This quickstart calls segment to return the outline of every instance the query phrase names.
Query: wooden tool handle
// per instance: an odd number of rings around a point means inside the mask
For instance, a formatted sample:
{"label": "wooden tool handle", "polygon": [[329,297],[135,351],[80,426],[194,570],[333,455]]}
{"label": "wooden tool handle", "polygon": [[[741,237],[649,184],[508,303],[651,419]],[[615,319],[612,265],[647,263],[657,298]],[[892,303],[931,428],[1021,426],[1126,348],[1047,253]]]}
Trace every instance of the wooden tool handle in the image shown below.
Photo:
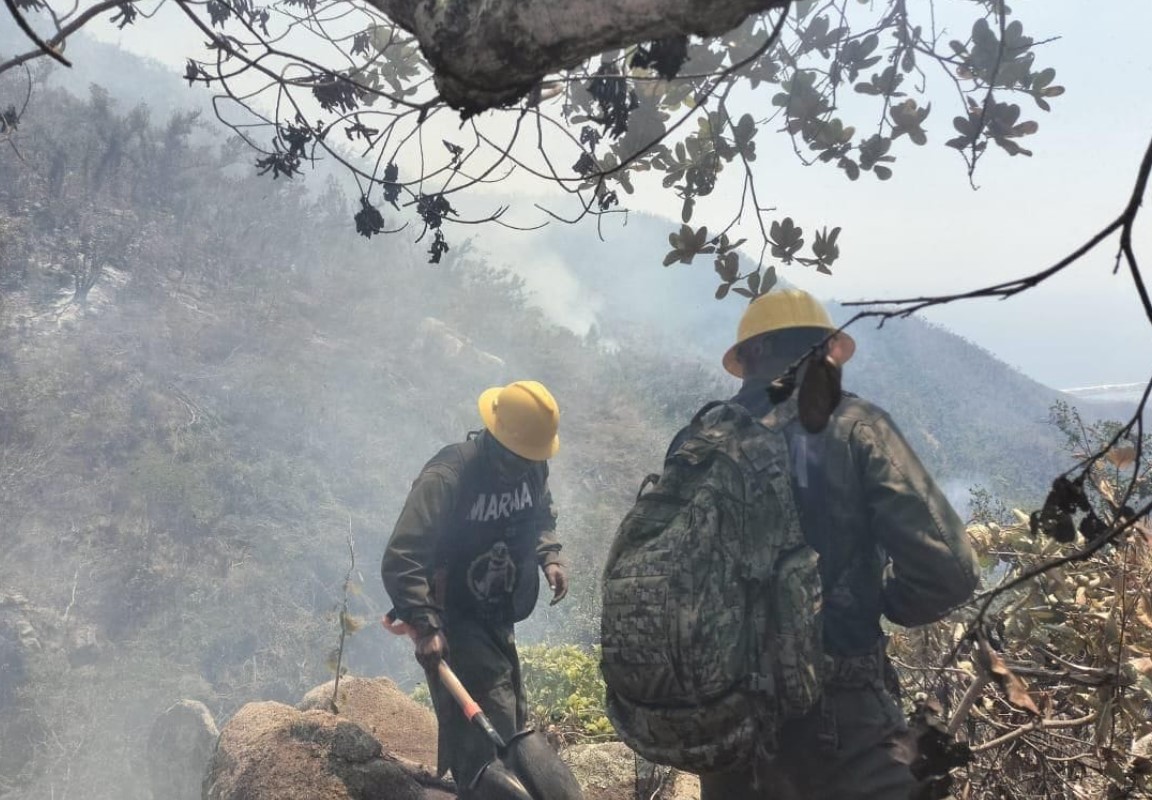
{"label": "wooden tool handle", "polygon": [[449,692],[460,706],[466,718],[471,721],[477,714],[481,713],[481,709],[468,692],[448,665],[443,659],[438,666],[438,672],[441,683]]}
{"label": "wooden tool handle", "polygon": [[481,729],[486,736],[495,744],[498,753],[503,754],[506,748],[506,743],[462,684],[446,662],[441,661],[438,668],[438,672],[441,683],[455,699],[467,719]]}
{"label": "wooden tool handle", "polygon": [[[447,689],[459,706],[467,719],[478,726],[493,742],[501,753],[505,750],[506,744],[484,713],[445,661],[441,660],[438,665],[438,674],[441,684]],[[407,635],[414,640],[416,639],[415,631],[408,625],[388,615],[381,619],[383,627],[394,635]]]}

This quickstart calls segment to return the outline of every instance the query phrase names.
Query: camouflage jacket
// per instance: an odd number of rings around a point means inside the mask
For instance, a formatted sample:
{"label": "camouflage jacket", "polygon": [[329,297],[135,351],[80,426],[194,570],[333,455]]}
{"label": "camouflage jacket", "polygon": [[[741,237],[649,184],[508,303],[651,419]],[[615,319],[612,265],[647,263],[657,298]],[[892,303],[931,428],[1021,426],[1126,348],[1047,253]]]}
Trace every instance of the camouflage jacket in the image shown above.
{"label": "camouflage jacket", "polygon": [[[866,401],[846,393],[823,432],[811,435],[796,422],[786,431],[792,458],[793,484],[806,540],[821,555],[820,569],[825,585],[824,635],[826,652],[835,656],[855,656],[873,652],[881,635],[880,615],[903,627],[932,623],[969,598],[978,583],[978,563],[960,519],[885,411]],[[772,408],[765,389],[747,386],[732,400],[755,414],[765,414]]]}
{"label": "camouflage jacket", "polygon": [[503,481],[488,467],[485,433],[461,443],[445,447],[428,462],[414,482],[384,554],[381,567],[382,579],[399,618],[422,631],[442,628],[442,613],[470,615],[499,622],[514,622],[528,615],[535,604],[539,578],[537,568],[560,562],[561,546],[555,535],[556,515],[547,481],[546,462],[511,481]]}

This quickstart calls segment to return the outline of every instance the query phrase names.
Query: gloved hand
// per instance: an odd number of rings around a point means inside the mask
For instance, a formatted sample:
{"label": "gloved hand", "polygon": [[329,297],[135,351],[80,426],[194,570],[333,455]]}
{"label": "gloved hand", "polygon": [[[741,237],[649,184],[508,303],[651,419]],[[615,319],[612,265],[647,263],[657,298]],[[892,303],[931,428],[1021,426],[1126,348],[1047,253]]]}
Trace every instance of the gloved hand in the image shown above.
{"label": "gloved hand", "polygon": [[420,665],[428,672],[435,672],[441,660],[447,659],[449,651],[447,640],[441,631],[435,630],[429,634],[417,638],[415,642],[415,656]]}
{"label": "gloved hand", "polygon": [[544,569],[544,573],[550,587],[553,591],[553,598],[550,603],[551,607],[555,605],[565,598],[568,592],[569,585],[565,568],[559,563],[548,564]]}

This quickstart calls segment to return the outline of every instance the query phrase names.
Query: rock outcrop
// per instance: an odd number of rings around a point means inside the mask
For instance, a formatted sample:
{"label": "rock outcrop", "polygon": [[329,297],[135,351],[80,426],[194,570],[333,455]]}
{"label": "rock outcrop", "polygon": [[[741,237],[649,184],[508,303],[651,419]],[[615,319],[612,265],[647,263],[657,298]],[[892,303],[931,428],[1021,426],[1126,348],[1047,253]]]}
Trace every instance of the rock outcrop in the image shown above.
{"label": "rock outcrop", "polygon": [[[620,741],[611,743],[575,745],[562,751],[561,755],[584,789],[586,800],[634,800],[638,795],[638,773],[634,753]],[[664,780],[645,781],[654,785],[648,786],[648,793],[659,792],[654,796],[662,800],[700,800],[699,780],[694,776],[673,771],[664,776]]]}
{"label": "rock outcrop", "polygon": [[[224,726],[203,781],[203,800],[451,800],[455,795],[450,781],[436,778],[436,724],[434,715],[386,678],[342,678],[333,704],[333,682],[313,688],[296,707],[274,702],[248,703]],[[635,800],[638,793],[637,769],[634,755],[622,742],[592,745],[575,745],[560,753],[584,790],[585,800]],[[699,782],[694,776],[673,772],[664,775],[644,793],[662,800],[699,800]],[[185,724],[196,726],[184,715],[198,705],[186,701],[171,708],[152,730],[154,740],[163,723],[174,729],[170,739],[181,742]],[[174,789],[162,796],[167,800],[193,798]]]}
{"label": "rock outcrop", "polygon": [[[437,760],[437,726],[434,714],[427,708],[416,702],[387,678],[371,678],[346,677],[341,679],[336,704],[336,714],[361,726],[376,738],[387,751],[435,771]],[[297,706],[298,710],[331,710],[334,682],[328,682],[309,691]]]}
{"label": "rock outcrop", "polygon": [[201,783],[219,734],[211,713],[203,703],[191,700],[181,700],[160,715],[150,728],[147,750],[147,761],[150,784],[154,800],[201,800]]}
{"label": "rock outcrop", "polygon": [[401,764],[385,757],[381,743],[360,726],[325,711],[302,711],[274,701],[245,704],[224,728],[203,785],[204,800],[375,800],[423,800],[423,788]]}
{"label": "rock outcrop", "polygon": [[386,679],[344,678],[333,710],[331,682],[310,691],[297,708],[274,702],[248,703],[223,728],[203,782],[203,800],[451,800],[451,783],[434,776],[436,731],[434,717]]}

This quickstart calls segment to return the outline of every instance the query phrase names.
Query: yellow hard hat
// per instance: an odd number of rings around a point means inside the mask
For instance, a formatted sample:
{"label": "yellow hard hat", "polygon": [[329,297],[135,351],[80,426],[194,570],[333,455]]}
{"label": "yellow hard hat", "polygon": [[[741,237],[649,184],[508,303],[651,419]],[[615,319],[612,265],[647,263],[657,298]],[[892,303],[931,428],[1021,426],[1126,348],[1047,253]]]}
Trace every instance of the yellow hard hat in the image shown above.
{"label": "yellow hard hat", "polygon": [[536,381],[518,381],[503,387],[493,387],[482,393],[478,401],[480,415],[486,428],[502,445],[523,458],[535,461],[544,461],[556,454],[559,448],[558,426],[559,422],[559,409],[556,400],[546,387]]}
{"label": "yellow hard hat", "polygon": [[[823,305],[810,294],[799,289],[784,289],[762,295],[749,304],[739,322],[736,342],[723,356],[723,365],[728,372],[737,377],[743,377],[743,368],[737,356],[738,349],[741,344],[763,334],[794,328],[815,328],[831,332],[837,330]],[[836,337],[834,346],[838,361],[841,365],[851,358],[855,350],[854,340],[847,334],[842,332]]]}

